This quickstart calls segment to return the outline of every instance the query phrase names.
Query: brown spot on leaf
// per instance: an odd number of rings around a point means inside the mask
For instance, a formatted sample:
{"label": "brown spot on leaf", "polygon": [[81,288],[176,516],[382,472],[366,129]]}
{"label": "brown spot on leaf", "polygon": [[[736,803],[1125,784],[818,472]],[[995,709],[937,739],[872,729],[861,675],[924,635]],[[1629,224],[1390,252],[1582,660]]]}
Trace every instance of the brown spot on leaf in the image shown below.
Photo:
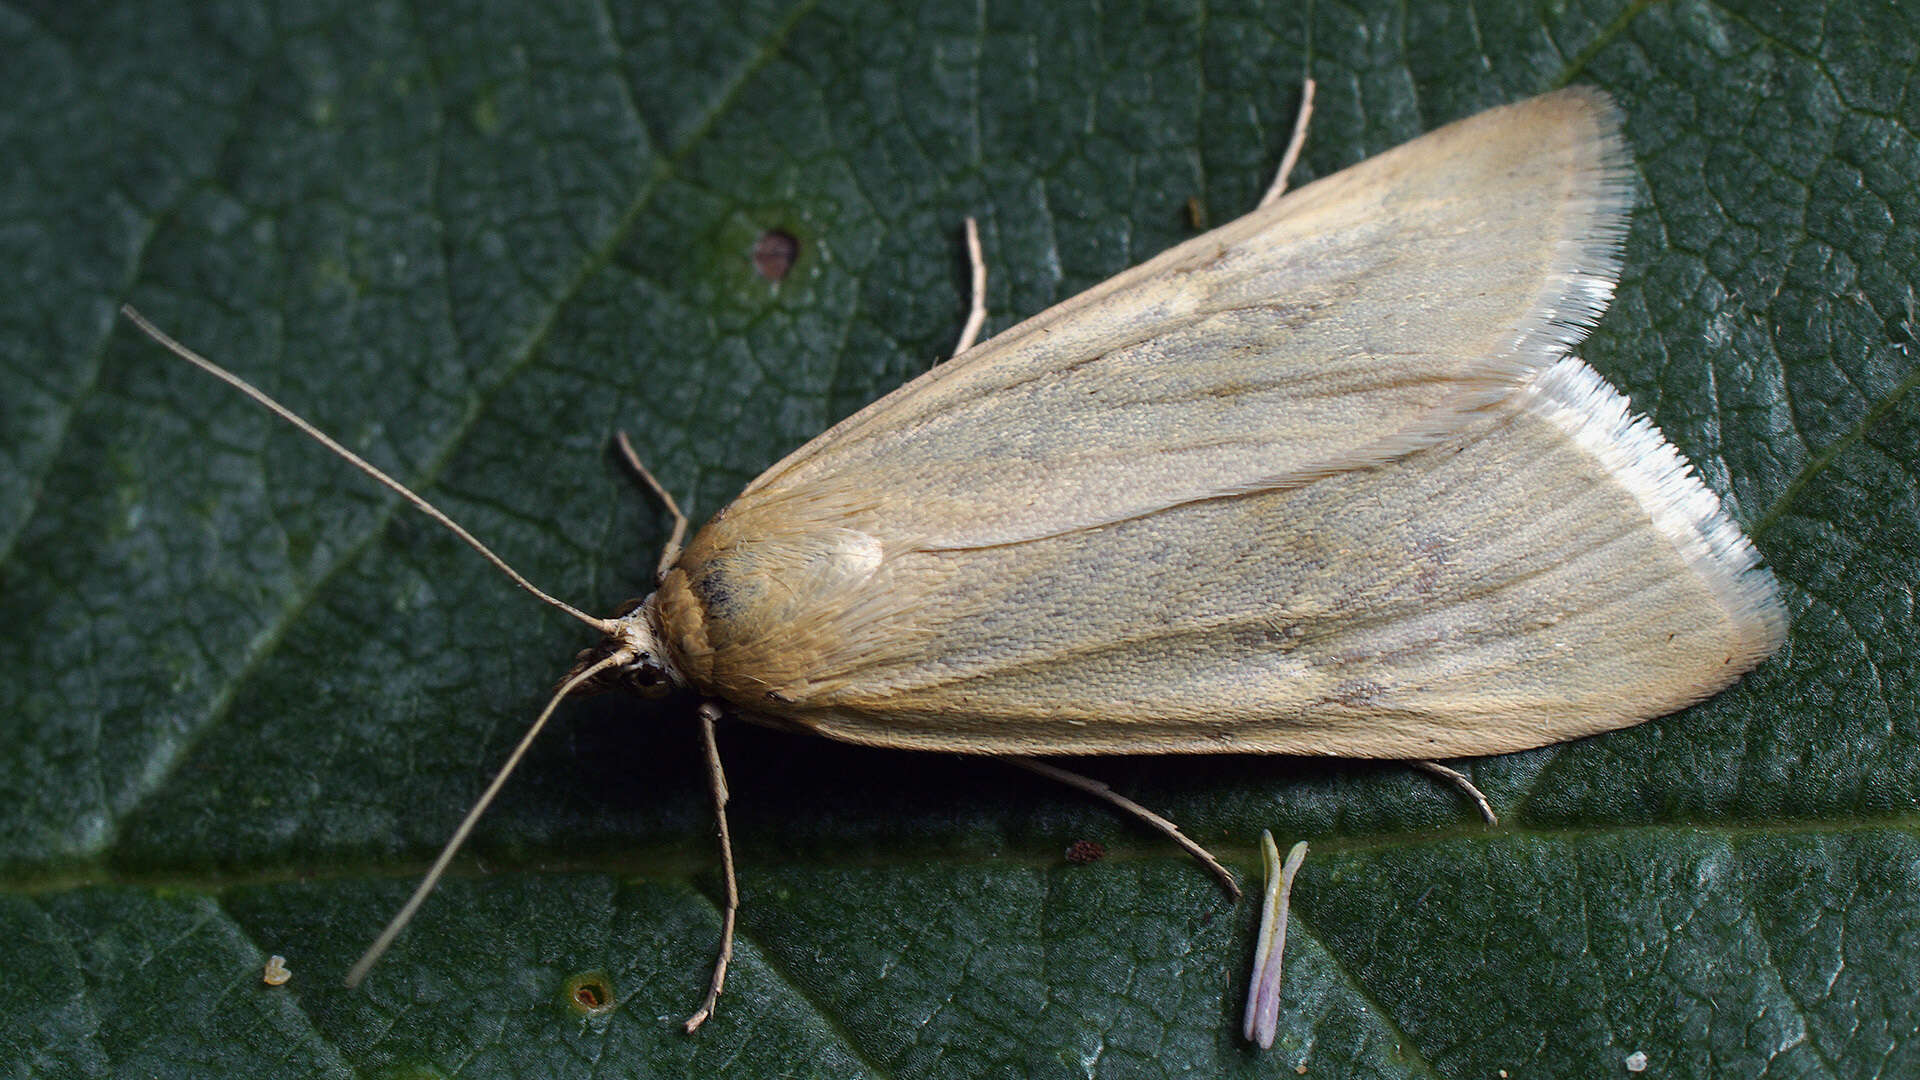
{"label": "brown spot on leaf", "polygon": [[798,257],[800,246],[798,238],[783,230],[771,229],[762,233],[755,243],[752,256],[756,270],[769,281],[779,282],[789,274]]}
{"label": "brown spot on leaf", "polygon": [[1105,856],[1106,850],[1104,845],[1096,841],[1084,839],[1074,841],[1066,850],[1065,857],[1070,864],[1082,865],[1097,861]]}
{"label": "brown spot on leaf", "polygon": [[573,975],[566,982],[563,995],[570,1008],[583,1015],[596,1016],[610,1011],[618,1004],[611,980],[604,972],[592,971]]}

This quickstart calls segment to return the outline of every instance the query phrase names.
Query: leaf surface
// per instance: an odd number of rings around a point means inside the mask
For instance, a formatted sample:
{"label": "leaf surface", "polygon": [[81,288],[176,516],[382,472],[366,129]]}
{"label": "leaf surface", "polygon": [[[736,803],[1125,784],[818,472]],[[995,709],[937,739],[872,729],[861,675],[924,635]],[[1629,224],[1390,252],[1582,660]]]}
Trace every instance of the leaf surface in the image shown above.
{"label": "leaf surface", "polygon": [[[1581,2],[1521,10],[1498,4],[895,5],[849,0],[714,5],[232,4],[0,8],[11,100],[0,133],[0,260],[15,276],[0,304],[0,924],[0,1056],[10,1076],[1234,1076],[1447,1077],[1618,1075],[1636,1050],[1661,1077],[1920,1075],[1920,685],[1913,597],[1920,532],[1914,290],[1920,263],[1920,23],[1892,6]],[[452,540],[271,419],[137,337],[114,313],[125,299],[422,491],[548,589],[598,611],[645,591],[666,518],[607,451],[626,429],[676,496],[704,517],[771,461],[946,353],[965,315],[961,219],[980,216],[991,266],[991,332],[1190,236],[1188,199],[1219,223],[1253,204],[1280,155],[1308,69],[1322,85],[1300,179],[1323,175],[1475,110],[1579,80],[1608,88],[1626,110],[1641,186],[1619,299],[1583,353],[1654,418],[1748,527],[1785,586],[1795,625],[1786,649],[1729,694],[1635,730],[1469,765],[1504,817],[1489,830],[1449,791],[1403,766],[1235,757],[1085,764],[1251,873],[1261,827],[1314,846],[1296,886],[1280,1041],[1264,1055],[1237,1040],[1254,920],[1175,851],[1078,797],[995,763],[859,750],[742,726],[723,731],[745,898],[739,955],[717,1018],[694,1039],[677,1027],[702,990],[718,929],[716,856],[695,737],[685,707],[600,698],[575,704],[514,779],[450,881],[360,992],[337,985],[582,645],[579,629],[524,599]],[[799,240],[792,272],[776,283],[755,271],[754,242],[772,228]],[[569,978],[603,975],[619,1006],[589,1017],[568,1003]],[[1108,846],[1103,862],[1068,866],[1062,850],[1083,837]],[[262,985],[266,956],[286,955],[292,982]]]}

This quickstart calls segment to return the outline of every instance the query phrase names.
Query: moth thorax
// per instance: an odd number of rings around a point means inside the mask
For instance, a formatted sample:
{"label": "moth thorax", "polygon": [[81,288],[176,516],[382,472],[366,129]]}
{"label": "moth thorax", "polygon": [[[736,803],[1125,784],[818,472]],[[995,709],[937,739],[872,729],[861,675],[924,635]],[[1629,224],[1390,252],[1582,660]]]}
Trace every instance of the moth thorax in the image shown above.
{"label": "moth thorax", "polygon": [[690,576],[682,566],[676,566],[665,575],[657,592],[648,598],[646,606],[654,612],[660,633],[659,640],[664,647],[663,660],[681,677],[703,687],[711,681],[713,648],[708,636],[706,602],[691,586]]}

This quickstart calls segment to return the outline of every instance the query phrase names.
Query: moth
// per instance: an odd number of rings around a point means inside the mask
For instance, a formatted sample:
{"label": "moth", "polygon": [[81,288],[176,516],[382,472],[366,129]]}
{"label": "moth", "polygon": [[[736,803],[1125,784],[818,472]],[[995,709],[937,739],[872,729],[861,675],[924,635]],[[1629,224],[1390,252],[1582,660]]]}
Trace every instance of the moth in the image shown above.
{"label": "moth", "polygon": [[[690,1032],[709,1016],[722,988],[738,902],[713,723],[722,713],[863,745],[1001,756],[1098,793],[1184,842],[1233,888],[1233,876],[1157,815],[1033,755],[1260,753],[1421,760],[1516,751],[1640,723],[1715,694],[1778,648],[1787,627],[1776,584],[1736,525],[1662,434],[1572,351],[1605,310],[1617,280],[1632,191],[1619,111],[1602,92],[1577,87],[1485,111],[1298,189],[962,352],[858,412],[776,463],[691,537],[673,499],[632,459],[677,519],[652,594],[614,618],[594,618],[538,590],[436,509],[254,389],[128,313],[160,342],[246,391],[453,529],[530,591],[600,632],[394,921],[349,978],[355,982],[405,924],[561,697],[588,685],[697,692],[727,886],[720,959]],[[966,345],[982,325],[984,264],[971,228],[976,288]]]}

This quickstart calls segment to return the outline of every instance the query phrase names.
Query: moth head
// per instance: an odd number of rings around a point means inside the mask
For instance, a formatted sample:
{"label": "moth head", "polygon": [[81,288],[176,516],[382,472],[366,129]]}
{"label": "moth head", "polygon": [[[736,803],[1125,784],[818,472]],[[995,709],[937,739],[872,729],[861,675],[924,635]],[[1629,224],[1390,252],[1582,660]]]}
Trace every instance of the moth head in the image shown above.
{"label": "moth head", "polygon": [[574,665],[560,681],[563,685],[587,669],[616,654],[625,654],[630,658],[595,675],[577,688],[576,694],[618,689],[644,697],[657,698],[687,682],[664,648],[659,634],[654,596],[650,595],[643,600],[630,601],[605,623],[605,635],[600,642],[578,654]]}

